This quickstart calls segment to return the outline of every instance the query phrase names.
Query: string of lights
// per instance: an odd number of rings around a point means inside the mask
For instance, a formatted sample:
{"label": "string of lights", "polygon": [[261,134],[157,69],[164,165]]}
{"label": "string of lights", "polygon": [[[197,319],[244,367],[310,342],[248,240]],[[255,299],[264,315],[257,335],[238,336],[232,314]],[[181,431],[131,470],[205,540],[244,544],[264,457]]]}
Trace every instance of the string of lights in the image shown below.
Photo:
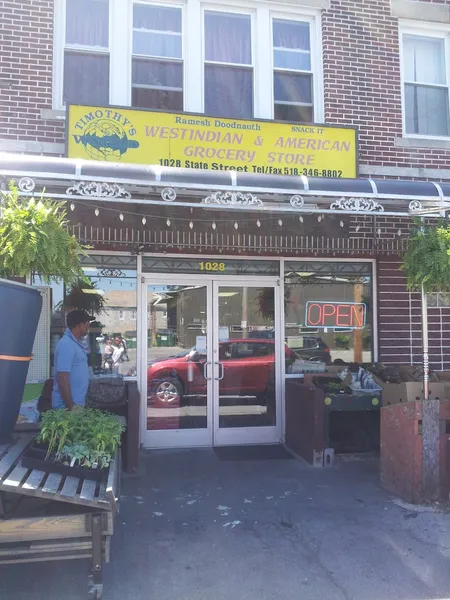
{"label": "string of lights", "polygon": [[[167,227],[171,227],[175,221],[183,222],[187,222],[190,229],[194,229],[194,222],[193,217],[186,217],[178,216],[175,218],[162,215],[142,215],[142,213],[106,206],[102,206],[101,210],[96,206],[93,212],[95,216],[99,218],[101,211],[109,211],[118,214],[120,221],[124,222],[126,216],[141,218],[142,225],[146,225],[148,220],[155,219],[165,220]],[[255,218],[239,218],[239,222],[235,219],[220,218],[219,224],[225,225],[229,224],[233,224],[234,229],[239,230],[239,224],[255,223],[258,228],[261,228],[263,222],[271,223],[275,220],[272,215],[267,217],[258,217],[255,222]],[[216,219],[207,219],[196,217],[195,222],[210,224],[212,229],[216,231],[218,224]],[[90,203],[77,200],[76,204],[88,208],[92,208]],[[325,219],[325,214],[320,214],[317,218],[319,224]],[[72,201],[68,208],[73,212],[77,206]],[[283,227],[283,220],[279,217],[276,222],[279,227]],[[304,215],[300,215],[297,220],[301,223],[304,223]],[[344,227],[344,223],[341,219],[339,227]],[[190,207],[190,213],[192,214],[194,209]],[[355,230],[358,231],[359,227]]]}

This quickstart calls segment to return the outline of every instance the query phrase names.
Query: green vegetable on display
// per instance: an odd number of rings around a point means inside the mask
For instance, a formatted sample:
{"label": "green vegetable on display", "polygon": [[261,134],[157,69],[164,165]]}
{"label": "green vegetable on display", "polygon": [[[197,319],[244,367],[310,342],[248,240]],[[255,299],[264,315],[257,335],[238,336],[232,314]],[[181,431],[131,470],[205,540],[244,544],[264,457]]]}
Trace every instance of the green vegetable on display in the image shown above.
{"label": "green vegetable on display", "polygon": [[54,455],[56,461],[65,464],[93,468],[106,468],[118,450],[124,428],[114,416],[100,410],[87,408],[82,410],[73,411],[61,410],[53,410],[45,412],[42,417],[40,434],[35,438],[37,442],[48,446],[46,458]]}

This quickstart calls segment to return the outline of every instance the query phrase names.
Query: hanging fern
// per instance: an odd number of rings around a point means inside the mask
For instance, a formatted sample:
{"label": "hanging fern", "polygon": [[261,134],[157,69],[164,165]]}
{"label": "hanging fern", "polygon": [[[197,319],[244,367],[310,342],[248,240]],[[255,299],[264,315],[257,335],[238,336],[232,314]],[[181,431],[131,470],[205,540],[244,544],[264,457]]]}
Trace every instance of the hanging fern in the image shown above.
{"label": "hanging fern", "polygon": [[86,293],[85,290],[90,290],[93,292],[97,292],[97,286],[88,278],[79,280],[72,284],[65,298],[65,304],[66,308],[75,309],[83,309],[91,314],[98,315],[104,311],[105,307],[105,298],[99,293]]}
{"label": "hanging fern", "polygon": [[406,273],[408,289],[419,290],[423,284],[425,292],[441,292],[450,291],[450,225],[443,221],[437,226],[426,225],[420,221],[416,221],[401,268]]}
{"label": "hanging fern", "polygon": [[85,255],[86,248],[80,245],[76,239],[68,230],[64,203],[52,201],[43,197],[39,199],[19,197],[17,188],[11,185],[9,193],[1,193],[0,200],[0,277],[14,278],[38,274],[46,284],[59,280],[69,283],[85,277],[80,262],[80,255]]}

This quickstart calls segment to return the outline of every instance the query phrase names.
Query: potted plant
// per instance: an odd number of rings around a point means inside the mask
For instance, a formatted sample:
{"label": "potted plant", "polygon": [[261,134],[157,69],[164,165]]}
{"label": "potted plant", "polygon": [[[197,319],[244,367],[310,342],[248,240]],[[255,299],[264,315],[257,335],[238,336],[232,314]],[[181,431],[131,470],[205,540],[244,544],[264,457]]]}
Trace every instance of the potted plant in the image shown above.
{"label": "potted plant", "polygon": [[26,451],[21,460],[24,468],[33,468],[91,479],[100,480],[107,476],[107,470],[119,447],[124,428],[113,415],[94,409],[87,408],[75,411],[59,410],[51,410],[43,414],[40,432],[35,439],[35,443]]}
{"label": "potted plant", "polygon": [[[427,294],[433,292],[450,292],[450,225],[444,221],[439,222],[436,227],[418,218],[415,222],[404,258],[402,268],[406,275],[408,288],[413,291],[421,291],[422,317],[424,392],[420,407],[422,423],[420,439],[422,450],[421,457],[422,487],[416,494],[424,500],[434,500],[438,498],[440,484],[439,449],[440,441],[439,437],[440,427],[440,400],[431,398],[429,389],[428,322],[428,315]],[[382,411],[390,410],[390,407],[383,407]]]}
{"label": "potted plant", "polygon": [[18,417],[35,336],[42,306],[41,294],[33,287],[11,281],[18,278],[24,279],[38,273],[46,284],[60,279],[69,285],[84,276],[79,256],[86,251],[68,231],[64,204],[41,197],[40,199],[20,197],[17,189],[11,184],[9,192],[1,192],[0,199],[0,278],[0,305],[8,308],[7,318],[2,321],[2,334],[0,338],[0,410],[0,443],[6,443],[10,438]]}

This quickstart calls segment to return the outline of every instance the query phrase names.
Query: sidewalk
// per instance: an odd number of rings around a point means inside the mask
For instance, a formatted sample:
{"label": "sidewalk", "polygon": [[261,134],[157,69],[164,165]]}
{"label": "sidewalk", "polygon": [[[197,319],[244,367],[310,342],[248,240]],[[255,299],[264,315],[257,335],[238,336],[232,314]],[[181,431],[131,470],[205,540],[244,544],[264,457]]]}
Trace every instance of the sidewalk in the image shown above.
{"label": "sidewalk", "polygon": [[[253,449],[206,449],[158,451],[143,454],[141,475],[124,479],[120,516],[112,543],[111,562],[105,569],[104,600],[391,600],[425,600],[450,598],[450,519],[447,514],[399,506],[378,486],[378,463],[373,459],[339,461],[334,469],[317,470],[296,459],[284,458],[281,449]],[[0,599],[11,600],[85,600],[87,561],[0,567]],[[246,460],[256,452],[267,457],[262,460]]]}

